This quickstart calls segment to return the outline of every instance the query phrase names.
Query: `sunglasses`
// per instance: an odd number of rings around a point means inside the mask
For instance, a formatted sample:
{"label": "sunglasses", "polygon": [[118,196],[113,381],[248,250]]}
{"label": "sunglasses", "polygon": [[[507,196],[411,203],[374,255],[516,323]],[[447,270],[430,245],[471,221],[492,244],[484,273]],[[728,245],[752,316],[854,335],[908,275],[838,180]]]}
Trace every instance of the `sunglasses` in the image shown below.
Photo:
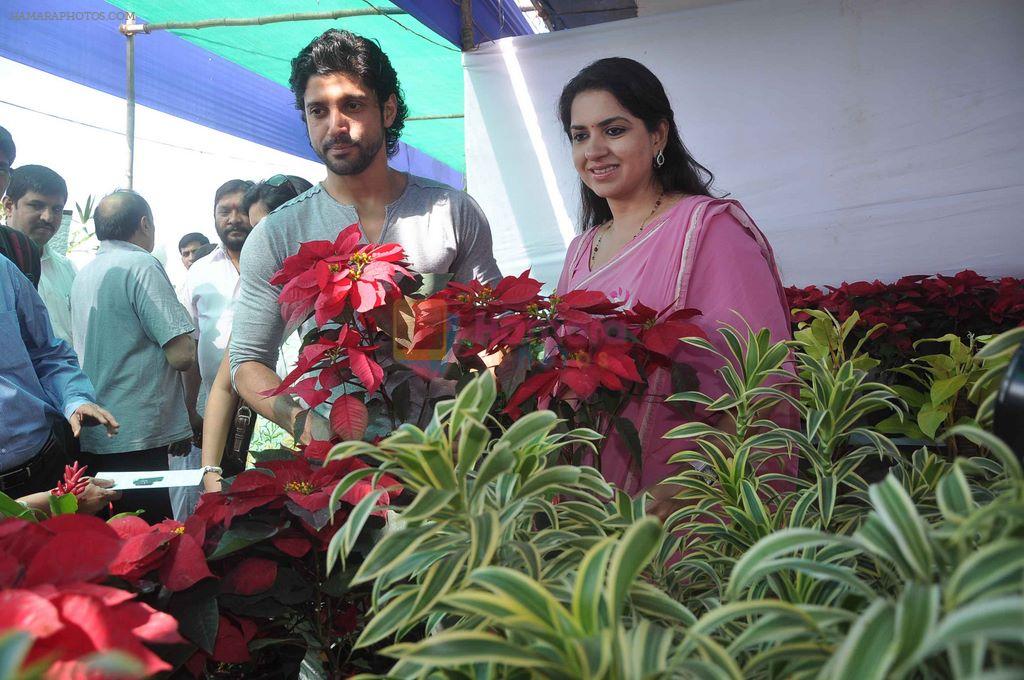
{"label": "sunglasses", "polygon": [[277,174],[260,183],[277,188],[287,184],[297,196],[302,193],[295,185],[289,176],[282,174]]}

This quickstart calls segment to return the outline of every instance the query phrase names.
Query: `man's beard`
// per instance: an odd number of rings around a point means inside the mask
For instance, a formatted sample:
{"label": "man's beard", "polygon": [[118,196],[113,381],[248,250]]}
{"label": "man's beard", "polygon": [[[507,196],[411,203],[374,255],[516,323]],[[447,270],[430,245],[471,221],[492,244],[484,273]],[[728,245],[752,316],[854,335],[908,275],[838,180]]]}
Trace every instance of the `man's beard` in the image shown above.
{"label": "man's beard", "polygon": [[[383,145],[384,141],[383,131],[377,138],[367,141],[356,141],[347,135],[329,138],[325,139],[316,153],[332,173],[340,176],[357,175],[365,171],[371,164]],[[337,144],[354,145],[356,153],[345,159],[334,159],[329,156],[330,147]]]}
{"label": "man's beard", "polygon": [[240,252],[241,249],[251,230],[252,229],[237,229],[231,226],[228,231],[222,232],[218,229],[218,235],[224,248],[229,251],[234,252]]}

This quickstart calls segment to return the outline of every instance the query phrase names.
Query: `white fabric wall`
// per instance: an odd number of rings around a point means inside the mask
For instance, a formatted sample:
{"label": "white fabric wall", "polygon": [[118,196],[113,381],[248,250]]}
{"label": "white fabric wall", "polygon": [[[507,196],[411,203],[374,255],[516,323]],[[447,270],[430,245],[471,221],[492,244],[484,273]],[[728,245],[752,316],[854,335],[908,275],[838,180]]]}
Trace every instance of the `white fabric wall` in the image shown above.
{"label": "white fabric wall", "polygon": [[[166,262],[168,273],[175,282],[185,275],[177,249],[178,238],[189,232],[204,232],[214,243],[217,239],[213,218],[213,199],[217,186],[232,178],[262,180],[279,173],[297,174],[315,183],[324,177],[324,166],[141,106],[136,109],[135,187],[151,204],[157,229],[156,255]],[[76,202],[84,204],[90,194],[98,201],[103,195],[127,184],[127,147],[125,139],[125,100],[11,61],[0,58],[0,124],[12,133],[18,150],[15,165],[40,164],[50,167],[66,178],[70,193],[66,208],[74,210]],[[97,244],[95,239],[71,255],[78,267],[89,260]]]}
{"label": "white fabric wall", "polygon": [[554,109],[561,87],[584,65],[603,56],[628,56],[647,64],[666,84],[685,143],[716,175],[718,188],[741,200],[772,242],[787,283],[800,285],[877,278],[891,280],[905,274],[951,272],[970,267],[988,275],[1024,273],[1024,1],[1008,0],[743,0],[556,33],[503,40],[465,56],[468,188],[490,217],[498,260],[505,273],[516,273],[532,265],[536,276],[552,284],[557,278],[566,242],[575,226],[577,180]]}

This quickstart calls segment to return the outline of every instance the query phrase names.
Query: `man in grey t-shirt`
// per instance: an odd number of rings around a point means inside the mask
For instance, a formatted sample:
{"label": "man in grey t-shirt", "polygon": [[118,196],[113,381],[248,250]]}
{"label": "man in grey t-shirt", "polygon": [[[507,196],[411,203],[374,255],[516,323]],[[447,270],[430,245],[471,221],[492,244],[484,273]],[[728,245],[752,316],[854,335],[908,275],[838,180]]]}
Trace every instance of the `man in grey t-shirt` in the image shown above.
{"label": "man in grey t-shirt", "polygon": [[[259,394],[277,387],[282,381],[273,370],[285,328],[277,298],[281,288],[267,283],[288,256],[296,253],[301,243],[314,240],[334,240],[343,228],[358,222],[366,242],[401,244],[414,271],[421,274],[447,274],[457,281],[480,280],[490,284],[501,278],[493,256],[489,224],[479,207],[465,192],[389,168],[387,158],[395,153],[407,111],[394,69],[378,44],[348,32],[331,29],[308,44],[293,61],[290,84],[307,127],[311,146],[327,167],[327,179],[271,213],[253,229],[241,254],[240,294],[237,300],[229,350],[234,384],[241,397],[263,415],[292,432],[302,407],[287,395],[266,399]],[[329,438],[330,432],[325,420],[307,417],[300,441]]]}
{"label": "man in grey t-shirt", "polygon": [[[98,397],[120,421],[120,436],[110,439],[97,432],[83,431],[81,438],[82,461],[89,466],[90,473],[101,476],[103,471],[168,470],[169,457],[189,451],[191,434],[180,373],[194,365],[196,353],[192,319],[179,301],[161,263],[151,253],[156,238],[151,207],[138,193],[121,190],[102,199],[95,211],[95,228],[100,247],[94,260],[81,270],[71,295],[73,342],[84,372],[91,379]],[[167,489],[127,491],[115,505],[116,512],[144,509],[146,521],[157,522],[172,515]]]}

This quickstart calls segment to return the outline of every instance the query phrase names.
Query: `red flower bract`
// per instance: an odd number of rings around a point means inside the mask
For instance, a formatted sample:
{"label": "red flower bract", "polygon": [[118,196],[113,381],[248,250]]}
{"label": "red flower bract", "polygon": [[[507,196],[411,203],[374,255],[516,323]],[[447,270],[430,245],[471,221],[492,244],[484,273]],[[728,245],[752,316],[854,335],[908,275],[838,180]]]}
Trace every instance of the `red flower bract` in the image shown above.
{"label": "red flower bract", "polygon": [[[263,466],[272,472],[282,494],[302,508],[313,513],[325,509],[337,483],[351,471],[368,467],[364,462],[354,458],[332,460],[322,466],[312,464],[306,459],[298,458],[264,462]],[[369,479],[363,479],[341,497],[342,501],[354,505],[375,487]],[[391,486],[395,481],[386,476],[382,482],[383,486]],[[386,491],[381,500],[382,505],[389,503],[389,497]]]}
{"label": "red flower bract", "polygon": [[313,307],[317,324],[321,326],[338,316],[348,307],[361,313],[383,305],[392,291],[397,292],[396,278],[399,274],[412,275],[404,266],[405,253],[397,244],[369,245],[357,247],[363,235],[357,223],[341,231],[334,242],[318,241],[303,243],[296,254],[285,259],[280,270],[270,279],[270,283],[283,286],[279,299],[282,305],[282,314],[288,324],[299,322]]}
{"label": "red flower bract", "polygon": [[51,660],[45,678],[99,677],[86,674],[85,658],[96,653],[119,651],[127,654],[141,662],[146,676],[172,668],[142,643],[146,642],[168,644],[184,642],[178,634],[175,619],[133,599],[133,594],[114,588],[86,583],[75,583],[58,588],[45,584],[31,589],[16,589],[0,592],[0,632],[11,629],[24,630],[36,637],[25,663],[30,664],[45,658]]}
{"label": "red flower bract", "polygon": [[140,661],[146,676],[171,668],[142,643],[182,643],[175,619],[135,600],[133,593],[95,583],[107,577],[125,541],[114,529],[95,517],[78,515],[61,515],[38,524],[16,520],[0,521],[0,611],[0,631],[14,629],[26,631],[35,638],[26,662],[30,664],[43,658],[51,660],[46,672],[48,678],[97,677],[89,674],[84,659],[92,654],[113,651],[123,652]]}
{"label": "red flower bract", "polygon": [[516,418],[520,412],[519,406],[531,397],[536,396],[538,408],[546,408],[552,398],[576,398],[584,400],[592,396],[600,386],[617,392],[628,388],[628,383],[638,383],[642,381],[634,360],[630,355],[631,344],[625,341],[605,340],[596,343],[582,334],[571,334],[558,340],[559,352],[548,369],[528,377],[509,399],[505,412]]}

